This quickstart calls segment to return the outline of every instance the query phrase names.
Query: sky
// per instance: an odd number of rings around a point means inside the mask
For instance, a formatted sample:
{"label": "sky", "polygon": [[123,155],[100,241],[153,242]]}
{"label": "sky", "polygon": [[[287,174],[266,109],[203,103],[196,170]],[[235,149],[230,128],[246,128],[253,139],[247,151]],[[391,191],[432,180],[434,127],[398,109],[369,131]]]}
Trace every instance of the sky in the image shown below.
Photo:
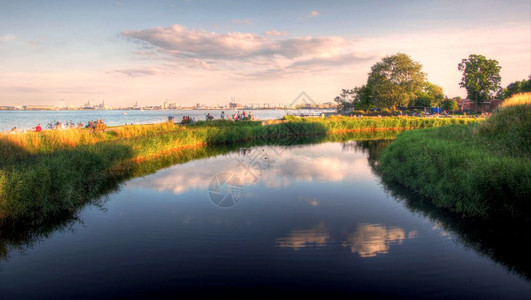
{"label": "sky", "polygon": [[462,75],[457,69],[458,62],[472,54],[481,54],[498,61],[501,66],[502,86],[531,76],[531,1],[402,0],[342,1],[285,0],[281,1],[192,0],[110,1],[14,1],[0,0],[0,105],[48,104],[57,105],[60,98],[67,105],[80,105],[87,102],[98,103],[102,101],[111,106],[144,105],[159,105],[165,100],[185,106],[201,103],[209,105],[227,104],[233,96],[240,103],[291,103],[303,90],[316,103],[332,101],[343,88],[351,88],[365,84],[371,66],[386,56],[402,52],[421,63],[429,81],[441,86],[449,97],[466,96],[466,91],[458,86]]}

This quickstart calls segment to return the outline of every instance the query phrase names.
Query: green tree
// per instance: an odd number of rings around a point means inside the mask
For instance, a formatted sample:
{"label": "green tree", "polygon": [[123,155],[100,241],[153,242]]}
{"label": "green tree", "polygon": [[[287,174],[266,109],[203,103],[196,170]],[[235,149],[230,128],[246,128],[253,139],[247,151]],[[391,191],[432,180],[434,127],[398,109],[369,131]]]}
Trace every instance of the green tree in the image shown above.
{"label": "green tree", "polygon": [[347,112],[353,109],[353,96],[354,90],[344,89],[343,88],[340,94],[340,95],[335,97],[334,100],[337,104],[337,107],[338,111],[343,112]]}
{"label": "green tree", "polygon": [[524,79],[521,81],[517,81],[510,83],[507,87],[500,90],[500,91],[497,95],[498,98],[503,99],[508,98],[515,94],[525,92],[531,92],[531,75],[528,80]]}
{"label": "green tree", "polygon": [[357,87],[352,90],[354,94],[353,104],[355,109],[360,110],[368,111],[371,107],[375,107],[374,106],[372,99],[372,91],[369,85],[364,85],[360,87]]}
{"label": "green tree", "polygon": [[463,59],[462,62],[458,64],[458,70],[463,72],[462,78],[459,85],[467,90],[468,98],[475,101],[475,109],[477,112],[477,104],[491,97],[492,93],[498,90],[500,86],[501,76],[499,75],[501,68],[497,60],[489,59],[482,55],[472,54],[466,59]]}
{"label": "green tree", "polygon": [[372,97],[370,88],[366,85],[362,85],[364,86],[352,88],[351,90],[347,89],[342,89],[341,93],[333,99],[338,105],[338,111],[344,112],[348,112],[354,109],[359,110],[368,110],[373,106],[371,97]]}
{"label": "green tree", "polygon": [[443,101],[444,97],[443,89],[439,86],[429,82],[425,82],[421,91],[417,91],[416,95],[415,106],[422,106],[427,107],[438,106]]}
{"label": "green tree", "polygon": [[451,111],[453,112],[459,109],[458,103],[456,100],[452,99],[447,99],[442,101],[441,106],[442,109],[447,111]]}
{"label": "green tree", "polygon": [[426,75],[422,70],[422,65],[412,60],[408,55],[402,53],[398,53],[384,58],[379,62],[372,66],[367,83],[367,85],[371,91],[371,96],[375,105],[381,108],[393,108],[397,106],[408,106],[416,97],[416,93],[422,89]]}

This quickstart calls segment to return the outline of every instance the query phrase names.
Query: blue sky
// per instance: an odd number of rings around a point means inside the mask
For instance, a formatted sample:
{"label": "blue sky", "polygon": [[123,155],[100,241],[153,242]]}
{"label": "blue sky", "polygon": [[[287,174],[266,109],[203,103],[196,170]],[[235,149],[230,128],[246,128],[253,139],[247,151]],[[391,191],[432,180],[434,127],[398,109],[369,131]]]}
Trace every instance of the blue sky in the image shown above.
{"label": "blue sky", "polygon": [[332,100],[341,88],[350,88],[363,84],[372,65],[386,55],[404,52],[422,64],[429,80],[442,86],[448,96],[465,95],[464,91],[458,87],[460,76],[456,64],[471,53],[483,54],[501,62],[503,84],[528,77],[531,72],[531,1],[234,1],[0,1],[0,105],[25,104],[55,104],[59,98],[72,105],[104,99],[112,105],[124,105],[138,101],[142,104],[158,104],[167,99],[185,105],[201,102],[209,104],[225,103],[234,95],[242,103],[261,102],[289,102],[303,90],[320,102]]}

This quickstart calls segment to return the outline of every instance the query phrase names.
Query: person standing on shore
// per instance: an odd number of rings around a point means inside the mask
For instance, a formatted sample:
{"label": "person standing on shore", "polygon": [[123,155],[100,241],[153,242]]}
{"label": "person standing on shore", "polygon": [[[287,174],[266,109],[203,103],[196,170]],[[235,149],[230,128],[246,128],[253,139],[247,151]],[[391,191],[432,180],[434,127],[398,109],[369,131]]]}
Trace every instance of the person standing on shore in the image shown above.
{"label": "person standing on shore", "polygon": [[224,119],[225,118],[225,114],[223,110],[221,113],[221,119]]}
{"label": "person standing on shore", "polygon": [[42,128],[40,124],[39,124],[35,127],[35,131],[37,132],[41,132],[42,130]]}

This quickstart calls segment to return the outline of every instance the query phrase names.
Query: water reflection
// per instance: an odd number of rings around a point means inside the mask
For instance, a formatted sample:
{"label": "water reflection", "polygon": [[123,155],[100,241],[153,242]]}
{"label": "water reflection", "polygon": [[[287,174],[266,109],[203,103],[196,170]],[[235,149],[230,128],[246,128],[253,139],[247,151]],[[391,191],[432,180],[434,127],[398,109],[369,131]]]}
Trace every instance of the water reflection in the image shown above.
{"label": "water reflection", "polygon": [[288,151],[280,151],[283,146],[264,146],[251,149],[250,153],[266,153],[259,157],[268,157],[268,168],[254,169],[243,167],[239,161],[241,154],[235,153],[227,154],[223,160],[215,158],[206,159],[168,168],[141,180],[134,180],[127,183],[127,187],[132,187],[155,190],[159,192],[170,191],[176,194],[181,194],[191,190],[198,189],[207,190],[212,179],[216,174],[229,173],[240,179],[243,186],[262,185],[269,188],[279,189],[287,187],[295,182],[342,182],[346,180],[354,181],[367,179],[372,173],[370,169],[366,167],[366,154],[361,151],[355,152],[338,152],[332,157],[326,154],[328,150],[336,152],[338,145],[334,143],[325,143],[315,147],[308,146],[302,147],[294,146]]}
{"label": "water reflection", "polygon": [[275,242],[276,246],[282,248],[290,248],[294,250],[298,250],[309,247],[320,247],[329,246],[333,244],[339,244],[349,249],[351,253],[356,253],[361,257],[374,257],[378,254],[384,254],[389,253],[391,245],[396,244],[400,244],[405,240],[417,237],[417,231],[411,231],[408,233],[402,228],[395,226],[389,227],[378,224],[359,224],[355,231],[344,236],[339,235],[336,237],[333,236],[330,229],[326,226],[324,222],[322,222],[314,228],[302,230],[292,230],[289,236],[277,239]]}
{"label": "water reflection", "polygon": [[[293,146],[271,159],[269,168],[265,169],[256,182],[244,169],[238,170],[238,164],[234,160],[241,145],[231,148],[208,148],[194,149],[137,166],[124,179],[158,172],[145,178],[130,180],[125,186],[132,189],[144,189],[148,191],[167,192],[178,195],[197,190],[206,192],[211,179],[215,174],[228,170],[236,172],[248,187],[257,187],[256,193],[267,190],[279,197],[284,197],[282,188],[304,183],[305,189],[323,183],[343,183],[363,186],[378,179],[374,175],[378,155],[387,146],[388,141],[365,141],[349,142],[346,138],[328,137],[341,143],[327,143],[317,146]],[[411,245],[419,234],[416,230],[401,223],[387,223],[385,219],[373,220],[369,219],[344,225],[333,223],[335,218],[342,213],[344,201],[326,218],[315,218],[311,223],[302,225],[296,222],[284,226],[288,229],[270,235],[266,242],[260,241],[259,245],[276,246],[278,250],[304,256],[304,249],[339,249],[345,253],[354,253],[363,258],[378,257],[390,257],[399,248]],[[509,269],[529,278],[531,267],[527,260],[527,244],[530,240],[527,223],[514,225],[510,220],[488,222],[475,220],[464,220],[457,216],[446,213],[416,198],[413,194],[383,181],[393,199],[401,199],[407,208],[429,218],[436,227],[448,232],[460,243],[500,263]],[[77,219],[75,211],[61,219],[51,220],[38,226],[27,226],[15,228],[0,228],[0,256],[6,258],[10,250],[32,247],[57,232],[69,230],[81,220]],[[257,236],[270,229],[270,220],[262,220],[265,225],[258,231],[254,226],[259,226],[262,218],[274,212],[274,208],[263,205],[269,211],[261,211],[253,218],[239,215],[236,219],[237,210],[220,210],[215,207],[215,213],[208,214],[191,210],[182,215],[180,223],[197,229],[211,221],[221,222],[220,211],[224,212],[227,221],[251,226],[237,226],[230,231],[241,233],[231,241],[244,240],[248,236]],[[305,205],[294,205],[299,210],[312,209],[326,211],[330,209],[327,195],[313,195],[317,191],[313,190],[307,194],[292,195],[295,201]],[[285,149],[285,147],[258,145],[252,150],[263,151]],[[110,184],[106,192],[120,187],[120,179]],[[206,231],[205,236],[213,237],[212,230],[221,230],[222,225]],[[176,225],[175,235],[186,231]],[[172,165],[198,159],[184,165]],[[297,219],[290,214],[286,219]],[[178,199],[172,195],[171,201]],[[232,253],[232,249],[227,249],[227,253]],[[243,232],[248,229],[256,232]],[[188,236],[180,237],[184,241]],[[367,168],[367,163],[374,168]],[[349,194],[350,200],[355,197]],[[351,220],[343,215],[343,219]]]}
{"label": "water reflection", "polygon": [[[379,254],[387,254],[392,243],[396,243],[401,244],[406,238],[406,233],[402,228],[396,227],[387,227],[375,224],[361,224],[354,233],[351,234],[343,244],[343,246],[350,247],[351,253],[357,253],[362,257],[373,257]],[[416,235],[413,234],[408,237],[413,237]]]}
{"label": "water reflection", "polygon": [[276,246],[283,248],[291,248],[297,250],[307,247],[319,247],[326,246],[330,238],[329,230],[324,223],[320,223],[319,225],[314,228],[305,230],[293,230],[288,237],[276,239]]}

